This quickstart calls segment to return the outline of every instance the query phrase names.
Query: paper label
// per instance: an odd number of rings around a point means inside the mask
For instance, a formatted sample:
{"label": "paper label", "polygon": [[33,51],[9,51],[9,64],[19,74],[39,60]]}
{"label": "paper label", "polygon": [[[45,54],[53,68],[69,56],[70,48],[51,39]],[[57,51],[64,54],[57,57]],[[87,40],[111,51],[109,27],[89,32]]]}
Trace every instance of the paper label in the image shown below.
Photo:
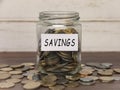
{"label": "paper label", "polygon": [[41,34],[41,51],[78,51],[78,34]]}

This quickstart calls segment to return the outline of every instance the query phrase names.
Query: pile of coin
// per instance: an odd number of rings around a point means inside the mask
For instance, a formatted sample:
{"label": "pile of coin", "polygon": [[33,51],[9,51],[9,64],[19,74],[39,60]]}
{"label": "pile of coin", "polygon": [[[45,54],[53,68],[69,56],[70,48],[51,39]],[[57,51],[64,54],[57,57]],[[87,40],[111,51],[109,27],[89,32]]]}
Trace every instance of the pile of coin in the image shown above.
{"label": "pile of coin", "polygon": [[[63,90],[67,87],[71,88],[80,86],[81,85],[93,85],[97,83],[95,82],[107,83],[116,81],[120,81],[120,69],[119,67],[115,68],[111,66],[114,66],[110,63],[90,63],[82,64],[80,65],[81,69],[80,71],[74,74],[64,73],[42,73],[38,70],[35,70],[35,64],[33,63],[21,63],[23,64],[16,65],[12,65],[0,64],[0,88],[4,89],[5,88],[11,88],[15,86],[17,83],[21,84],[24,89],[30,90],[34,90],[38,88],[45,87],[49,88],[51,90]],[[100,65],[104,65],[101,67],[106,67],[107,65],[107,68],[100,68]],[[99,67],[96,66],[98,65]]]}
{"label": "pile of coin", "polygon": [[[39,65],[37,66],[41,68],[40,69],[39,71],[41,71],[45,73],[51,72],[54,73],[73,73],[71,74],[77,73],[80,69],[78,61],[81,61],[77,59],[81,59],[79,58],[80,52],[79,54],[80,50],[80,49],[77,51],[41,51],[40,48],[41,50],[41,46],[39,46]],[[49,29],[44,33],[47,34],[78,34],[78,32],[73,28],[69,28],[65,29],[58,29],[60,30],[53,29]],[[41,45],[40,43],[39,45]]]}
{"label": "pile of coin", "polygon": [[[24,74],[27,73],[25,72],[29,70],[30,71],[34,69],[35,65],[35,63],[30,62],[28,63],[23,63],[18,65],[14,65],[0,64],[0,88],[4,88],[2,89],[6,88],[10,88],[15,86],[16,84],[21,82],[24,77]],[[27,70],[24,69],[28,68],[27,69]]]}

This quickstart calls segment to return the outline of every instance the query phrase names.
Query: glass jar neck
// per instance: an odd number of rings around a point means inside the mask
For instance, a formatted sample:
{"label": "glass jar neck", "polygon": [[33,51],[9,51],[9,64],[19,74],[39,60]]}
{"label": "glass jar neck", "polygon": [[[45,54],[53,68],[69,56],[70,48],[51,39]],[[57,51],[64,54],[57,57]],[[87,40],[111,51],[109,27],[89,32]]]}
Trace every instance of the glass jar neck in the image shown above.
{"label": "glass jar neck", "polygon": [[41,22],[49,24],[73,24],[74,22],[78,21],[80,17],[79,18],[79,13],[78,12],[68,11],[43,11],[45,12],[41,12],[39,18]]}

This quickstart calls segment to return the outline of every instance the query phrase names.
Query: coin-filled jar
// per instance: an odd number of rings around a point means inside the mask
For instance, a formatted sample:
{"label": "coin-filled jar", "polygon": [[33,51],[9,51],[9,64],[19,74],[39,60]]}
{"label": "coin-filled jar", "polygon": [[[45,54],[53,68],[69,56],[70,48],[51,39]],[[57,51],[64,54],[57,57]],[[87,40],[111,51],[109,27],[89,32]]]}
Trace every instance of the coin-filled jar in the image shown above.
{"label": "coin-filled jar", "polygon": [[38,43],[37,60],[37,71],[38,69],[40,73],[52,73],[61,74],[59,73],[68,74],[75,74],[79,72],[81,65],[80,67],[81,59],[81,36],[82,34],[81,25],[79,22],[79,14],[78,12],[68,11],[42,11],[44,12],[40,12],[39,19],[39,21],[37,25],[37,33]]}

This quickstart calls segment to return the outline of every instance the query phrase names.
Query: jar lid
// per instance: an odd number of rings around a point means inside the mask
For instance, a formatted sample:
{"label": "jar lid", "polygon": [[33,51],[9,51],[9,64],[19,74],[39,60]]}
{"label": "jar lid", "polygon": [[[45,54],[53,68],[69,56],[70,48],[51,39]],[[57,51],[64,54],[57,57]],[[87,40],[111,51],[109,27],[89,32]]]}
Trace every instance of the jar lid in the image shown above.
{"label": "jar lid", "polygon": [[79,17],[79,13],[78,12],[70,11],[42,11],[44,12],[40,12],[39,19],[42,20],[48,20],[61,19],[68,19],[77,20],[81,17]]}

